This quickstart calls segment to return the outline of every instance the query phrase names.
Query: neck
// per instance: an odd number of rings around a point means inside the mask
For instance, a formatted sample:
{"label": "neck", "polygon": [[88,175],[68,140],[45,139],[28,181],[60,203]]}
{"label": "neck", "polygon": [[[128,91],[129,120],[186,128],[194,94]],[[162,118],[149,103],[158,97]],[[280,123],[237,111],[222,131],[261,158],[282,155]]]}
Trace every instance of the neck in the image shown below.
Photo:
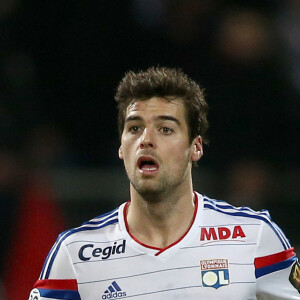
{"label": "neck", "polygon": [[130,233],[139,241],[152,247],[160,248],[164,248],[180,239],[188,230],[192,222],[195,210],[194,203],[194,195],[191,185],[190,188],[183,193],[177,190],[164,195],[156,195],[155,199],[151,199],[140,196],[131,186],[131,202],[128,208],[127,219]]}

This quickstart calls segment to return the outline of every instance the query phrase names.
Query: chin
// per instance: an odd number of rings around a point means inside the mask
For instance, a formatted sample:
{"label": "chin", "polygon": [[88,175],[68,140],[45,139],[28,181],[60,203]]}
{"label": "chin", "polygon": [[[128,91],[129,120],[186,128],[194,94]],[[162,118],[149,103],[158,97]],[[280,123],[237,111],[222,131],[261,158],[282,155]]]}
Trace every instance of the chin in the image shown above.
{"label": "chin", "polygon": [[132,184],[135,189],[139,195],[140,195],[146,200],[150,202],[159,202],[161,198],[162,195],[168,191],[168,188],[162,184],[160,183],[153,184],[147,183],[149,184],[143,183],[141,184]]}
{"label": "chin", "polygon": [[156,199],[160,198],[163,194],[167,193],[173,185],[171,179],[171,181],[165,177],[141,177],[135,173],[130,179],[131,184],[137,192],[141,196],[146,199],[154,198]]}
{"label": "chin", "polygon": [[146,195],[157,195],[161,193],[162,191],[159,189],[154,187],[146,186],[135,186],[136,191],[141,195],[143,196]]}

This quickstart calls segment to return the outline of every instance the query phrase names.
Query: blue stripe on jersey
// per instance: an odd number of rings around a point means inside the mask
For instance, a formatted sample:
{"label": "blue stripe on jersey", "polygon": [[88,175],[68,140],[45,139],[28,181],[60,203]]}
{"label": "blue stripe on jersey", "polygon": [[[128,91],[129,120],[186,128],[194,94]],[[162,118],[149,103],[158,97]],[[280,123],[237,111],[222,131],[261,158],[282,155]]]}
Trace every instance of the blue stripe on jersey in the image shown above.
{"label": "blue stripe on jersey", "polygon": [[[230,215],[246,217],[262,220],[270,226],[277,236],[282,244],[285,250],[291,248],[291,246],[289,242],[283,233],[275,223],[273,223],[268,212],[268,211],[265,210],[258,212],[246,207],[235,207],[223,201],[217,201],[204,197],[204,208],[207,208],[212,209],[219,212]],[[234,210],[232,211],[227,211],[229,210]]]}
{"label": "blue stripe on jersey", "polygon": [[295,254],[294,256],[284,261],[270,265],[265,267],[259,268],[255,270],[255,274],[256,278],[258,278],[271,273],[290,267],[297,259],[296,255]]}
{"label": "blue stripe on jersey", "polygon": [[78,292],[79,291],[65,290],[57,290],[43,289],[39,289],[40,295],[45,298],[56,299],[70,300],[68,299],[76,300],[81,300],[81,298]]}
{"label": "blue stripe on jersey", "polygon": [[112,214],[117,211],[118,211],[119,207],[118,207],[113,210],[106,213],[100,215],[94,218],[95,219],[101,219],[107,216]]}
{"label": "blue stripe on jersey", "polygon": [[[85,222],[82,226],[62,232],[58,237],[57,241],[56,242],[51,249],[45,261],[40,277],[40,279],[48,279],[52,265],[60,247],[63,241],[69,236],[77,232],[79,232],[87,230],[95,230],[100,229],[118,222],[118,212],[115,211],[119,209],[118,208],[116,209],[101,216],[104,217],[107,217],[96,223],[98,226],[89,227],[86,225],[94,225],[94,223]],[[47,267],[47,265],[49,261],[49,265]],[[101,218],[102,217],[100,216],[97,218]]]}
{"label": "blue stripe on jersey", "polygon": [[109,219],[118,215],[118,212],[115,212],[115,213],[111,215],[106,218],[102,219],[99,221],[94,221],[94,219],[86,222],[81,225],[93,225],[100,224],[104,222]]}
{"label": "blue stripe on jersey", "polygon": [[214,206],[216,206],[219,208],[229,209],[233,209],[237,211],[247,211],[250,213],[264,215],[269,218],[270,218],[269,212],[266,210],[262,210],[258,212],[248,207],[236,207],[224,201],[220,200],[211,199],[206,197],[204,197],[204,199],[207,203],[208,202]]}

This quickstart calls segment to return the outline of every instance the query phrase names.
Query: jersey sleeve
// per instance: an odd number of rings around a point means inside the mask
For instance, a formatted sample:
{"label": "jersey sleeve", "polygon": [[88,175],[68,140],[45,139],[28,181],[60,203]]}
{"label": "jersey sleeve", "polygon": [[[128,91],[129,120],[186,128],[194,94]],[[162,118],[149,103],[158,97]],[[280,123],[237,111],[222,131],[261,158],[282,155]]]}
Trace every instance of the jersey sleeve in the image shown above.
{"label": "jersey sleeve", "polygon": [[254,262],[255,267],[256,287],[256,295],[258,300],[293,300],[300,300],[300,274],[298,260],[293,248],[290,244],[286,237],[279,227],[269,219],[267,221],[263,221],[260,234],[256,255]]}
{"label": "jersey sleeve", "polygon": [[64,241],[60,235],[58,239],[50,251],[46,259],[40,276],[38,280],[35,284],[29,296],[29,300],[55,300],[59,299],[61,300],[65,299],[72,300],[81,300],[78,290],[78,286],[76,276],[71,259]]}

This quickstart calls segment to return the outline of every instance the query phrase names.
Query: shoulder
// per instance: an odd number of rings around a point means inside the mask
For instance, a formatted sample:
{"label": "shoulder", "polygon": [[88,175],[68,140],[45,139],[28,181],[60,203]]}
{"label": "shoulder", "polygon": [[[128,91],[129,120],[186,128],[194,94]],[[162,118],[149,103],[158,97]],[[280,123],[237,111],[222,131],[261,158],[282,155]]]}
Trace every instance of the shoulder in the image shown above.
{"label": "shoulder", "polygon": [[218,215],[218,219],[227,222],[237,222],[240,224],[255,224],[260,225],[252,228],[256,228],[258,237],[263,244],[269,243],[274,245],[278,249],[289,249],[291,246],[288,240],[282,231],[276,223],[274,223],[268,211],[266,210],[256,211],[248,207],[236,207],[232,205],[225,201],[221,200],[212,199],[206,196],[203,196],[203,206],[204,212],[214,218]]}
{"label": "shoulder", "polygon": [[111,212],[106,213],[94,218],[78,227],[67,230],[61,233],[58,237],[55,243],[51,249],[47,257],[42,270],[40,278],[44,279],[48,279],[51,272],[57,274],[52,270],[61,269],[61,265],[67,268],[67,266],[73,263],[71,258],[72,254],[69,250],[69,246],[80,241],[84,241],[102,239],[107,239],[112,238],[112,236],[116,231],[114,230],[117,225],[118,227],[119,217],[119,212],[122,205]]}
{"label": "shoulder", "polygon": [[243,206],[241,207],[237,207],[232,205],[225,201],[221,200],[213,199],[206,196],[203,196],[203,204],[204,210],[213,211],[223,215],[233,216],[246,218],[253,219],[261,220],[267,223],[271,222],[271,218],[269,212],[266,210],[256,211],[248,207]]}
{"label": "shoulder", "polygon": [[79,239],[83,237],[98,234],[105,233],[109,231],[117,225],[119,221],[119,207],[106,213],[96,217],[84,223],[80,226],[75,228],[70,229],[61,233],[58,237],[58,241],[63,241],[68,244],[75,240]]}

